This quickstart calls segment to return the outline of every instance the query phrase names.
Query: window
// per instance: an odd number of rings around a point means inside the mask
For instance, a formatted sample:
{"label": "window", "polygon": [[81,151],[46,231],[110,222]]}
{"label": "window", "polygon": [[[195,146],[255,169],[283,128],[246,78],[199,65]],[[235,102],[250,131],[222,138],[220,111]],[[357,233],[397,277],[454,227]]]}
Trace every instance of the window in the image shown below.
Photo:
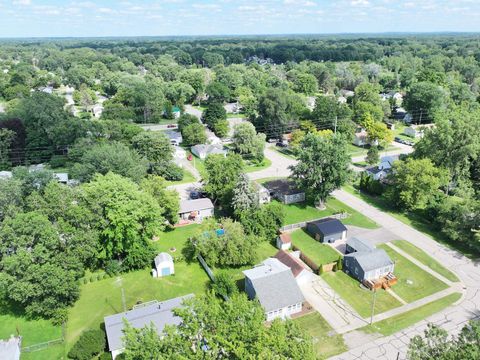
{"label": "window", "polygon": [[355,275],[358,275],[358,269],[359,268],[355,267]]}

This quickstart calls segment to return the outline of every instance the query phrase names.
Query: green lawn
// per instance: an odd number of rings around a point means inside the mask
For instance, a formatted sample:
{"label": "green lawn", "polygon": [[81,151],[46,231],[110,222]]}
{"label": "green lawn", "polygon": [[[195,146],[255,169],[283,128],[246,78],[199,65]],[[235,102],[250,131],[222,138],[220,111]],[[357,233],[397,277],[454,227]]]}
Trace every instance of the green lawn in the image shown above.
{"label": "green lawn", "polygon": [[415,143],[419,141],[421,139],[419,138],[413,138],[408,136],[404,134],[404,130],[407,126],[401,122],[396,122],[395,125],[395,129],[393,132],[395,137],[398,137],[404,140],[406,140],[411,141]]}
{"label": "green lawn", "polygon": [[269,148],[275,151],[283,156],[287,157],[291,159],[296,159],[295,155],[287,148],[283,148],[275,146],[273,146]]}
{"label": "green lawn", "polygon": [[[363,147],[357,146],[349,142],[348,147],[348,153],[353,157],[365,155],[367,155],[368,150],[368,146]],[[398,149],[395,145],[391,144],[390,144],[385,148],[381,148],[380,150],[380,154],[382,157],[382,152],[395,150]]]}
{"label": "green lawn", "polygon": [[329,216],[337,213],[344,212],[350,214],[347,218],[342,220],[343,224],[353,225],[365,228],[372,229],[378,228],[378,225],[373,221],[345,204],[330,196],[326,203],[326,209],[320,210],[313,206],[306,203],[300,203],[285,205],[287,204],[282,204],[285,212],[285,225],[298,223]]}
{"label": "green lawn", "polygon": [[[0,313],[0,339],[7,339],[12,335],[16,335],[17,329],[22,337],[22,347],[24,347],[49,341],[59,339],[62,337],[62,330],[60,326],[54,326],[50,321],[41,319],[35,320],[26,319],[24,316],[10,313],[7,309],[1,308]],[[22,353],[22,359],[36,359],[43,360],[58,359],[64,355],[64,344],[59,344],[49,348],[31,353]]]}
{"label": "green lawn", "polygon": [[[398,283],[392,287],[394,292],[407,302],[412,302],[420,299],[445,289],[448,287],[447,285],[430,274],[426,272],[410,261],[389,247],[385,244],[381,244],[376,247],[379,248],[384,249],[395,264],[394,273],[398,279]],[[413,282],[410,285],[409,282]]]}
{"label": "green lawn", "polygon": [[476,259],[480,254],[479,252],[474,251],[461,242],[452,242],[434,225],[421,216],[421,214],[414,212],[403,212],[394,208],[391,203],[381,197],[376,196],[372,196],[363,192],[359,192],[358,188],[354,185],[345,185],[342,189],[361,199],[367,203],[390,215],[400,221],[431,237],[435,240],[453,249],[460,251],[466,256],[472,259]]}
{"label": "green lawn", "polygon": [[178,250],[174,254],[181,251],[184,247],[189,237],[193,237],[201,225],[195,224],[185,226],[177,227],[172,230],[167,230],[163,232],[158,241],[153,242],[153,245],[158,252],[170,252],[170,248],[174,247]]}
{"label": "green lawn", "polygon": [[227,118],[245,118],[245,113],[227,113]]}
{"label": "green lawn", "polygon": [[263,170],[271,166],[272,162],[268,158],[264,158],[264,159],[261,164],[254,164],[247,161],[243,162],[245,163],[245,171],[246,173],[258,171]]}
{"label": "green lawn", "polygon": [[183,171],[183,179],[179,181],[168,181],[166,182],[167,186],[173,185],[177,185],[182,184],[194,182],[196,181],[193,175],[188,170],[184,169],[182,169]]}
{"label": "green lawn", "polygon": [[298,229],[291,233],[292,243],[298,248],[307,256],[319,266],[337,261],[341,256],[341,255],[330,246],[325,244],[323,244],[313,238],[303,229]]}
{"label": "green lawn", "polygon": [[460,293],[452,293],[442,298],[401,314],[392,317],[367,326],[361,329],[359,329],[367,333],[379,333],[385,336],[389,336],[414,324],[444,309],[460,299],[461,295]]}
{"label": "green lawn", "polygon": [[405,240],[396,240],[391,243],[396,246],[410,255],[420,262],[447,279],[453,282],[458,282],[459,280],[457,276],[437,261],[422,250],[417,247],[409,242]]}
{"label": "green lawn", "polygon": [[[359,315],[365,318],[369,317],[371,313],[373,297],[373,292],[360,287],[360,283],[355,279],[349,276],[342,271],[323,273],[322,278],[330,285],[337,294],[349,304],[351,305],[354,310],[358,312]],[[377,293],[374,314],[382,313],[402,305],[399,301],[385,291],[383,290],[378,290]]]}
{"label": "green lawn", "polygon": [[314,347],[318,357],[323,359],[331,357],[347,351],[348,349],[344,342],[342,335],[334,333],[331,327],[322,317],[319,313],[315,312],[292,320],[302,329],[313,338]]}

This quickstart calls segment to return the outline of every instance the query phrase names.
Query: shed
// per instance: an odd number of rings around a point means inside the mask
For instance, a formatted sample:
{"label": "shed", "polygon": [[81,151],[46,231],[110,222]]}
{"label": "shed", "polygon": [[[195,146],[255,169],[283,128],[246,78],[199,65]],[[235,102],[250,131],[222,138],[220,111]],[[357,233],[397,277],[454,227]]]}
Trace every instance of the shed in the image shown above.
{"label": "shed", "polygon": [[291,235],[288,233],[281,233],[277,238],[276,244],[278,249],[285,250],[286,250],[290,249],[292,244]]}
{"label": "shed", "polygon": [[346,240],[347,229],[340,220],[332,218],[325,218],[317,221],[307,222],[306,226],[307,232],[317,240],[323,243],[332,243],[338,240]]}
{"label": "shed", "polygon": [[174,262],[172,257],[169,253],[162,252],[156,256],[154,260],[155,268],[152,272],[154,277],[160,277],[172,275],[175,273],[174,270]]}
{"label": "shed", "polygon": [[365,251],[366,252],[372,251],[376,248],[372,245],[371,245],[369,241],[365,239],[354,237],[352,237],[347,240],[346,245],[346,254]]}
{"label": "shed", "polygon": [[362,282],[366,280],[376,280],[394,271],[394,263],[383,249],[376,249],[369,251],[355,252],[344,256],[343,264],[344,266],[344,271]]}

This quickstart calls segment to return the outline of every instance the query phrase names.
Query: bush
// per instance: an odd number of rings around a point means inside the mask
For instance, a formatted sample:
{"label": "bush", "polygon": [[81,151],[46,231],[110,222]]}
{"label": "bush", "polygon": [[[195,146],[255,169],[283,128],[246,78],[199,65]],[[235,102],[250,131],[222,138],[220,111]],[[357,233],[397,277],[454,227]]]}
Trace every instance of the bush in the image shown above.
{"label": "bush", "polygon": [[238,292],[238,288],[233,278],[228,274],[224,272],[220,272],[219,274],[215,276],[215,282],[212,282],[211,285],[212,290],[218,295],[225,297],[229,297],[234,294]]}
{"label": "bush", "polygon": [[87,284],[88,283],[88,279],[86,278],[87,277],[83,278],[83,284]]}
{"label": "bush", "polygon": [[105,334],[102,330],[98,329],[88,329],[83,332],[78,340],[69,352],[68,357],[75,360],[89,360],[93,357],[103,352],[105,348],[106,342],[105,338]]}
{"label": "bush", "polygon": [[166,163],[157,164],[153,166],[152,167],[152,172],[153,174],[161,176],[167,180],[172,181],[181,181],[183,178],[183,169],[174,163],[172,162],[164,162]]}
{"label": "bush", "polygon": [[105,271],[108,275],[112,277],[122,272],[122,265],[120,261],[116,260],[108,260],[105,266]]}
{"label": "bush", "polygon": [[[99,356],[98,360],[110,360],[112,359],[112,355],[109,352],[105,352],[103,353]],[[119,359],[119,357],[116,358]]]}

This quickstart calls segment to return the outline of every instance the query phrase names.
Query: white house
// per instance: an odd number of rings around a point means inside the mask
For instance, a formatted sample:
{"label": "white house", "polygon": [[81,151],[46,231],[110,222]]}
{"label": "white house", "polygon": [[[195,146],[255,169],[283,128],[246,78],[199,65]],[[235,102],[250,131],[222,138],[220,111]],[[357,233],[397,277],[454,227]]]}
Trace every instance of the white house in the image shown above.
{"label": "white house", "polygon": [[194,155],[203,160],[209,155],[214,154],[220,154],[226,157],[227,151],[223,149],[223,146],[204,144],[200,144],[191,147],[191,151]]}
{"label": "white house", "polygon": [[174,262],[172,257],[169,253],[162,252],[155,257],[154,261],[155,265],[155,269],[152,269],[152,273],[153,277],[162,277],[172,275],[175,273],[174,268]]}
{"label": "white house", "polygon": [[343,96],[339,96],[338,99],[337,99],[340,104],[346,104],[347,102],[347,98],[346,98]]}
{"label": "white house", "polygon": [[0,179],[8,179],[12,178],[13,175],[11,171],[0,171]]}
{"label": "white house", "polygon": [[353,144],[357,146],[364,146],[368,144],[368,133],[363,129],[359,132],[355,133],[353,141]]}
{"label": "white house", "polygon": [[164,132],[166,136],[170,139],[171,144],[175,146],[179,146],[183,141],[183,138],[180,132],[179,131],[169,130]]}
{"label": "white house", "polygon": [[281,250],[288,250],[291,248],[292,242],[291,237],[289,233],[282,233],[277,237],[276,244],[277,248]]}
{"label": "white house", "polygon": [[411,125],[407,127],[404,128],[404,134],[410,137],[415,138],[421,138],[424,136],[425,130],[429,128],[434,127],[434,124],[424,124],[422,125]]}
{"label": "white house", "polygon": [[199,198],[201,199],[187,200],[181,200],[180,203],[179,215],[182,220],[185,220],[201,222],[205,218],[210,217],[214,215],[214,208],[213,204],[210,199],[206,198]]}
{"label": "white house", "polygon": [[369,175],[375,180],[379,181],[385,179],[390,171],[390,169],[387,169],[379,168],[379,166],[374,166],[376,167],[371,167],[366,169],[365,172]]}
{"label": "white house", "polygon": [[0,340],[0,359],[5,360],[19,360],[21,353],[21,345],[22,339],[20,336],[16,337],[12,336],[7,340]]}
{"label": "white house", "polygon": [[285,319],[294,314],[301,312],[304,300],[304,298],[290,268],[282,263],[276,258],[268,258],[259,265],[251,269],[243,271],[245,278],[245,290],[250,299],[258,299],[265,312],[267,322],[278,318]]}
{"label": "white house", "polygon": [[100,118],[102,114],[104,109],[103,105],[99,104],[95,104],[92,108],[92,113],[95,118]]}

